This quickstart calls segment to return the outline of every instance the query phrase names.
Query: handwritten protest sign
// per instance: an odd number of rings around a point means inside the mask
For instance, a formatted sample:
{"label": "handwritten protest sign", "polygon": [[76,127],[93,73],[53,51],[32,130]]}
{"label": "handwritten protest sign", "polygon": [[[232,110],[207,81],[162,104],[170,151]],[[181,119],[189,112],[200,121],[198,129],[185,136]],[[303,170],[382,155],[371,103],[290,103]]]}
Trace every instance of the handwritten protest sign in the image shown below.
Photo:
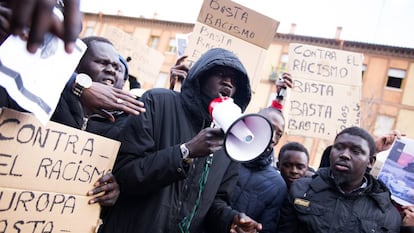
{"label": "handwritten protest sign", "polygon": [[[200,11],[197,21],[231,35],[263,48],[267,49],[272,41],[279,23],[279,22],[234,2],[226,0],[205,0]],[[257,26],[260,25],[266,25],[265,27]]]}
{"label": "handwritten protest sign", "polygon": [[293,79],[293,88],[289,94],[285,110],[288,116],[287,123],[287,130],[289,134],[314,137],[330,140],[340,131],[345,128],[352,126],[360,126],[360,120],[361,79],[363,55],[358,53],[300,44],[291,44],[289,48],[289,71]]}
{"label": "handwritten protest sign", "polygon": [[392,198],[398,203],[403,206],[414,205],[414,139],[402,138],[394,141],[394,142],[390,149],[386,152],[387,154],[385,161],[376,163],[371,172],[377,178],[385,183],[392,193]]}
{"label": "handwritten protest sign", "polygon": [[107,26],[103,32],[102,36],[108,39],[113,42],[115,47],[122,56],[126,57],[128,56],[133,59],[128,63],[129,69],[129,73],[133,75],[138,78],[142,85],[146,82],[147,83],[154,84],[158,78],[161,67],[164,60],[162,53],[148,46],[143,42],[139,39],[125,32],[120,29],[113,26]]}
{"label": "handwritten protest sign", "polygon": [[0,117],[0,232],[16,232],[16,228],[23,232],[69,232],[76,233],[83,232],[87,233],[94,232],[99,218],[100,208],[98,204],[88,205],[88,200],[92,197],[86,197],[86,193],[93,188],[93,184],[104,174],[111,171],[120,143],[116,141],[69,127],[53,122],[43,125],[30,114],[3,108]]}
{"label": "handwritten protest sign", "polygon": [[[212,48],[220,47],[234,52],[242,62],[246,69],[251,80],[253,90],[260,80],[264,61],[267,55],[267,50],[271,43],[276,32],[279,22],[234,2],[227,0],[205,0],[200,11],[198,18],[191,35],[185,52],[188,56],[187,61],[191,64],[195,62],[203,53]],[[259,25],[266,25],[266,27],[258,26]]]}

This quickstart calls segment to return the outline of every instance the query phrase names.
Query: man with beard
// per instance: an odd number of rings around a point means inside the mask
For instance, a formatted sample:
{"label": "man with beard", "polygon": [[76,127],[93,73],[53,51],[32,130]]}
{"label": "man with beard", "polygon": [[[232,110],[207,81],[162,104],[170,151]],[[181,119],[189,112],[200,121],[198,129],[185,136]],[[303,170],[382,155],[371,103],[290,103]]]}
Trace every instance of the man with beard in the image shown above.
{"label": "man with beard", "polygon": [[261,225],[230,207],[229,200],[237,181],[238,163],[230,160],[222,147],[224,136],[222,129],[210,127],[212,120],[208,110],[212,100],[219,97],[232,97],[237,105],[244,111],[251,99],[250,85],[246,70],[234,53],[220,48],[213,48],[204,53],[191,68],[179,92],[163,88],[156,88],[146,91],[140,99],[146,107],[146,112],[136,116],[129,116],[121,138],[122,144],[114,169],[114,174],[120,186],[121,193],[118,200],[111,210],[102,228],[102,232],[132,233],[160,233],[191,232],[195,233],[210,232],[220,233],[237,232],[255,232],[261,229]]}
{"label": "man with beard", "polygon": [[400,215],[391,202],[390,193],[384,184],[379,182],[366,171],[367,167],[371,167],[375,159],[376,148],[374,140],[367,131],[358,127],[352,127],[342,130],[336,137],[330,153],[330,167],[319,169],[316,175],[299,179],[292,183],[288,197],[288,201],[282,210],[278,228],[279,232],[305,233],[312,232],[318,233],[331,232],[399,232],[402,220]]}

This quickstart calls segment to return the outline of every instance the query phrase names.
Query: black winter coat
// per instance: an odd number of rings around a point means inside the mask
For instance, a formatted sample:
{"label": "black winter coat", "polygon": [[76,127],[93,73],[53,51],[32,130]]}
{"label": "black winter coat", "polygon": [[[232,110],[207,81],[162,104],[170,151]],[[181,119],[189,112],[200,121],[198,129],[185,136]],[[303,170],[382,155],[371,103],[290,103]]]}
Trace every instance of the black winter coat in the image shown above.
{"label": "black winter coat", "polygon": [[194,216],[190,229],[191,233],[213,232],[217,233],[228,232],[233,216],[238,213],[229,207],[230,197],[237,181],[239,164],[230,160],[222,149],[214,153],[213,160],[208,176],[207,182],[201,194],[200,203],[195,203],[200,189],[199,181],[206,164],[206,158],[198,158],[189,166],[182,161],[179,146],[193,138],[202,129],[210,126],[211,120],[208,111],[208,104],[201,99],[200,81],[208,70],[218,65],[233,67],[240,72],[236,93],[233,97],[236,103],[244,110],[251,99],[249,80],[245,69],[233,53],[222,49],[212,49],[207,52],[192,66],[183,85],[180,93],[165,89],[150,89],[139,99],[145,103],[146,112],[137,116],[129,116],[123,135],[121,150],[115,166],[114,173],[121,188],[121,194],[117,202],[110,212],[108,218],[104,220],[103,232],[110,233],[163,233],[172,233],[179,232],[179,224],[185,217],[190,218],[195,206]]}
{"label": "black winter coat", "polygon": [[4,87],[0,86],[0,105],[1,109],[3,107],[9,108],[14,110],[24,112],[28,112],[22,108],[9,96],[7,91]]}
{"label": "black winter coat", "polygon": [[287,205],[283,207],[278,229],[279,233],[352,233],[398,233],[401,223],[401,217],[396,208],[392,205],[389,191],[384,185],[368,174],[365,175],[369,185],[358,193],[344,194],[337,189],[331,177],[329,168],[322,168],[311,178],[302,178],[292,183],[288,199]]}
{"label": "black winter coat", "polygon": [[267,151],[254,160],[243,164],[240,166],[238,182],[232,198],[232,207],[243,213],[262,224],[263,228],[261,233],[276,233],[281,208],[286,200],[287,194],[287,187],[285,182],[279,172],[271,165],[274,155],[273,150]]}

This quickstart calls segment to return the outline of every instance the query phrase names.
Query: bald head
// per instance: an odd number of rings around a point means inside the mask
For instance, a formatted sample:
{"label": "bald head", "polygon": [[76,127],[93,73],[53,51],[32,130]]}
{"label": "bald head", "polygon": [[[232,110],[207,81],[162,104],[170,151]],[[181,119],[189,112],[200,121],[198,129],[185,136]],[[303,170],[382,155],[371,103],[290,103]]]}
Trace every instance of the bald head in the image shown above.
{"label": "bald head", "polygon": [[273,134],[272,144],[269,146],[273,147],[278,144],[278,143],[284,132],[285,124],[284,116],[280,110],[271,107],[267,107],[260,110],[258,114],[259,114],[263,116],[270,122],[272,126],[274,131]]}

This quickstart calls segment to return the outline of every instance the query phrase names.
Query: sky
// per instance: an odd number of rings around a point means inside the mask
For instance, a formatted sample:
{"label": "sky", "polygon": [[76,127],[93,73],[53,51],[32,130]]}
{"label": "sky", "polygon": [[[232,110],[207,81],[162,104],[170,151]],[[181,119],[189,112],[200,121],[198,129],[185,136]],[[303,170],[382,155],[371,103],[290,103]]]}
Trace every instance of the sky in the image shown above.
{"label": "sky", "polygon": [[[338,26],[342,27],[341,39],[345,40],[393,46],[410,48],[414,48],[414,0],[233,0],[235,2],[280,22],[277,32],[289,33],[292,23],[296,24],[295,34],[300,35],[327,38],[334,38]],[[153,18],[156,13],[156,19],[190,23],[195,23],[201,7],[203,0],[81,0],[81,11],[88,12],[110,14],[116,14],[121,13],[126,16]]]}

